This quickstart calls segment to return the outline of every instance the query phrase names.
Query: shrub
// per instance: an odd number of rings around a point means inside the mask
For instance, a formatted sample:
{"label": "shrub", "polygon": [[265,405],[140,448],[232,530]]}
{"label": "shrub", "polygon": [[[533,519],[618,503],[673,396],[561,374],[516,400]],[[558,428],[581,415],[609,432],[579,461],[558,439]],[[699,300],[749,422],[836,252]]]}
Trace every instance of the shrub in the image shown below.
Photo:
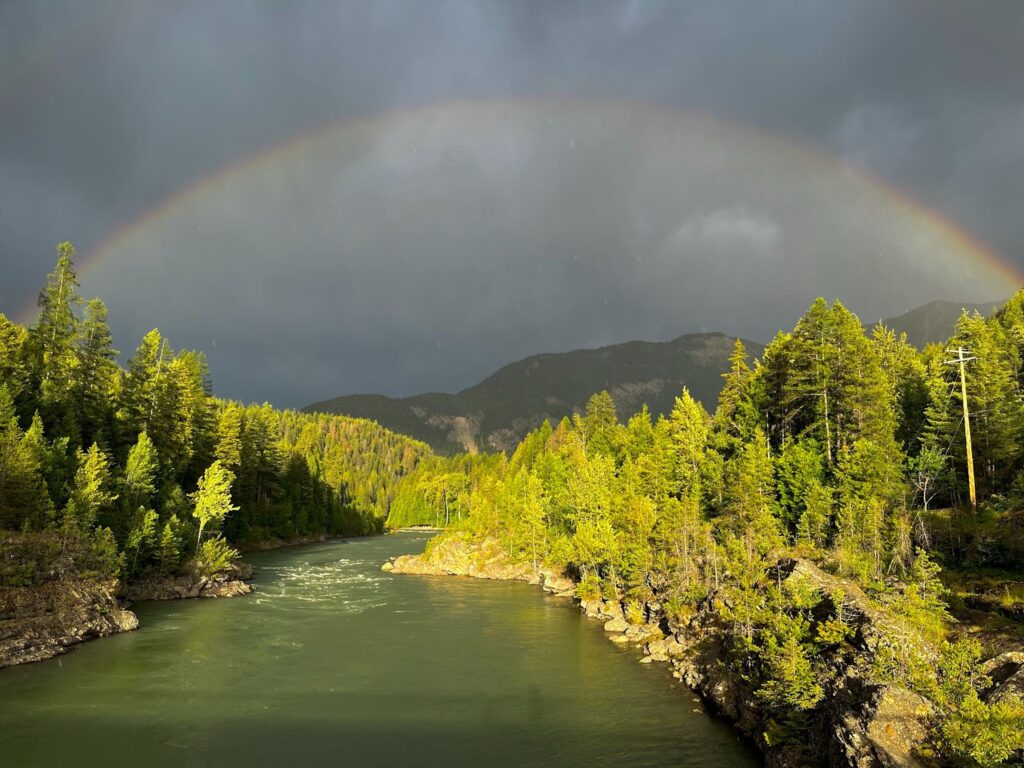
{"label": "shrub", "polygon": [[234,560],[239,556],[239,552],[228,544],[226,540],[220,537],[205,540],[200,548],[200,553],[196,560],[196,566],[199,573],[206,577],[211,578],[229,571]]}
{"label": "shrub", "polygon": [[640,602],[635,600],[628,602],[625,608],[625,618],[628,623],[632,625],[642,625],[645,621],[645,614],[643,606]]}

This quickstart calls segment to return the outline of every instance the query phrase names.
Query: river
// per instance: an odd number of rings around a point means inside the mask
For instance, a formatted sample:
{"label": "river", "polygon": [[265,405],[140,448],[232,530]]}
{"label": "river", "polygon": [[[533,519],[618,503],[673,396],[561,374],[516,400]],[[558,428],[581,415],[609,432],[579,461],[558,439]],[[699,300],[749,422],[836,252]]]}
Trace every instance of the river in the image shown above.
{"label": "river", "polygon": [[294,765],[494,767],[573,766],[678,766],[732,768],[761,765],[758,756],[724,724],[708,716],[693,697],[671,679],[662,665],[637,665],[638,653],[609,644],[599,624],[582,617],[566,600],[543,595],[535,586],[457,578],[388,575],[378,569],[389,556],[420,551],[429,535],[410,532],[372,538],[329,542],[249,555],[257,569],[255,594],[242,598],[137,604],[140,630],[88,643],[55,660],[0,671],[0,766],[34,766],[290,766]]}

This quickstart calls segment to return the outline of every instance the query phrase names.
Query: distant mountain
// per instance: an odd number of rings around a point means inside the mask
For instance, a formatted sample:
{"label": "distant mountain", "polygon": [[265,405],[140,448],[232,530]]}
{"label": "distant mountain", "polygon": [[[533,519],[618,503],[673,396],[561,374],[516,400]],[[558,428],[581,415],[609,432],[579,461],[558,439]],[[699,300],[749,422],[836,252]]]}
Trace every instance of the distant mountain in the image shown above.
{"label": "distant mountain", "polygon": [[[373,420],[391,430],[419,439],[440,452],[512,450],[526,433],[548,418],[553,425],[564,416],[583,410],[590,395],[604,389],[612,393],[620,418],[626,419],[646,403],[654,415],[670,412],[674,399],[684,386],[711,411],[716,403],[735,338],[718,333],[688,334],[667,342],[631,342],[599,348],[532,356],[504,367],[475,386],[454,394],[430,393],[397,399],[380,395],[348,395],[309,405],[305,411],[332,413]],[[883,322],[887,327],[907,333],[908,340],[918,348],[948,339],[962,310],[991,315],[1003,302],[977,304],[934,301]],[[744,340],[750,360],[762,356],[763,345]]]}
{"label": "distant mountain", "polygon": [[[929,344],[943,342],[950,337],[963,310],[972,313],[976,311],[987,318],[1006,302],[995,302],[979,304],[959,303],[944,301],[933,301],[899,316],[881,321],[888,327],[899,332],[906,332],[909,342],[920,350]],[[870,329],[875,323],[866,326]]]}
{"label": "distant mountain", "polygon": [[[735,339],[720,333],[688,334],[668,342],[630,342],[601,348],[532,356],[506,366],[478,384],[455,394],[432,393],[403,398],[369,395],[344,396],[307,406],[306,411],[334,413],[375,420],[389,429],[417,438],[444,453],[485,450],[511,450],[527,432],[549,418],[553,425],[563,417],[582,410],[591,394],[605,389],[613,396],[620,418],[626,419],[646,403],[654,415],[668,412],[684,386],[711,411],[715,406]],[[764,349],[759,343],[744,341],[750,358],[759,357]]]}

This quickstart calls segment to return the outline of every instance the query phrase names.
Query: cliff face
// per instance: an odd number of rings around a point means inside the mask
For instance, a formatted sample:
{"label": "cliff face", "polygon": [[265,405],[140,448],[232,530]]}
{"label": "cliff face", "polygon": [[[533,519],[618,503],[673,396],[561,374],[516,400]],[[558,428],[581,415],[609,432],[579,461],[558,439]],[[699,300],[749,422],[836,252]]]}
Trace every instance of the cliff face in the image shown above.
{"label": "cliff face", "polygon": [[[668,663],[674,677],[702,696],[711,708],[727,718],[762,749],[771,768],[817,765],[833,768],[919,768],[923,765],[915,753],[927,738],[932,704],[914,692],[872,679],[871,660],[889,617],[877,610],[855,589],[806,560],[783,560],[777,567],[780,584],[792,579],[806,580],[827,594],[842,586],[847,599],[843,609],[856,633],[851,640],[852,655],[834,658],[832,675],[824,683],[826,695],[813,713],[813,725],[804,743],[775,744],[769,740],[771,714],[749,685],[726,664],[728,646],[736,641],[732,628],[721,619],[713,596],[685,622],[669,622],[658,604],[644,604],[639,623],[635,611],[629,619],[621,602],[606,599],[578,600],[581,612],[602,622],[611,642],[643,650],[642,663]],[[512,562],[495,541],[476,542],[465,536],[442,536],[422,555],[404,556],[383,565],[384,571],[405,574],[458,575],[492,579],[514,579],[542,585],[547,592],[574,597],[574,583],[563,575]],[[1002,676],[1009,682],[1023,666],[1015,665]]]}
{"label": "cliff face", "polygon": [[101,581],[82,579],[66,581],[54,581],[31,587],[0,587],[0,669],[12,665],[43,660],[64,653],[73,645],[90,639],[136,629],[139,623],[134,613],[123,608],[118,599],[118,582],[114,580]]}

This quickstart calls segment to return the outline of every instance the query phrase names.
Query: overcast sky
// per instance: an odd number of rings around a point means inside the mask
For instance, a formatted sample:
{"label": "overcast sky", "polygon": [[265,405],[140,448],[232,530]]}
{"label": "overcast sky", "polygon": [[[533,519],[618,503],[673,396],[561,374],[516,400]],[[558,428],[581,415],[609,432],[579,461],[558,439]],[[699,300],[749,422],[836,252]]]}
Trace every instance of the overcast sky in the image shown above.
{"label": "overcast sky", "polygon": [[[666,339],[692,330],[721,330],[763,340],[793,321],[815,295],[837,296],[867,317],[895,314],[934,297],[968,301],[1006,297],[1014,280],[987,267],[950,231],[858,175],[866,169],[979,239],[1011,264],[1024,265],[1024,2],[1002,2],[608,2],[219,2],[7,0],[0,4],[0,311],[16,317],[39,289],[59,240],[72,239],[85,263],[108,242],[105,255],[83,271],[83,292],[106,299],[119,348],[129,352],[148,328],[158,325],[175,346],[207,350],[219,395],[297,406],[342,393],[457,390],[520,356],[637,338]],[[241,160],[317,130],[318,136],[247,164]],[[161,214],[110,242],[112,235],[169,199]],[[185,197],[176,193],[230,165],[234,167]],[[333,120],[367,118],[329,131]]]}

